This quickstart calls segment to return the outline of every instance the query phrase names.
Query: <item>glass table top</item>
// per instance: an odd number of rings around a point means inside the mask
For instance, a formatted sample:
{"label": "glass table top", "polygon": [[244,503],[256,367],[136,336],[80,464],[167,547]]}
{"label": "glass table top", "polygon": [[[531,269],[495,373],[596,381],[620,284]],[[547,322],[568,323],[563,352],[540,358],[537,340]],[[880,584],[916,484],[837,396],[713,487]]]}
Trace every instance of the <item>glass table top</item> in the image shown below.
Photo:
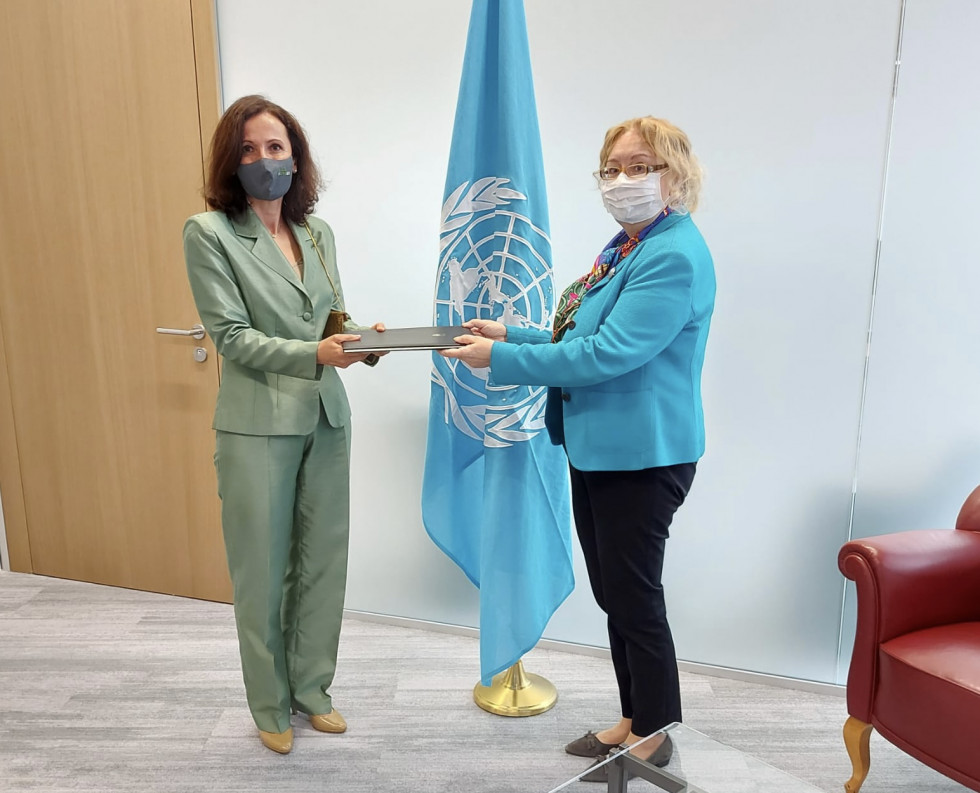
{"label": "glass table top", "polygon": [[[642,785],[647,790],[661,789],[674,793],[824,793],[820,789],[793,777],[742,751],[718,742],[703,734],[680,723],[674,723],[662,730],[670,735],[674,745],[673,756],[663,769],[637,762],[624,751],[610,757],[610,782],[606,785],[580,781],[579,775],[556,786],[548,793],[584,793],[588,791],[595,793],[621,793],[627,790],[625,775],[621,770],[627,767],[633,772],[634,788]],[[584,758],[583,774],[590,763]],[[646,779],[653,787],[641,780]]]}

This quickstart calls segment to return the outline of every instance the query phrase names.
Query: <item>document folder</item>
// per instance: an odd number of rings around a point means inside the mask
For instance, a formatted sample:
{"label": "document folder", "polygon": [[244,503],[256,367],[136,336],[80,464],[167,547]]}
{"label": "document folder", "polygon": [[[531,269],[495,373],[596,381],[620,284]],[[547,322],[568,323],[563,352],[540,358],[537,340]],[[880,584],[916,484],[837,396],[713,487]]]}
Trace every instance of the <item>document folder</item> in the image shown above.
{"label": "document folder", "polygon": [[470,330],[461,326],[444,326],[436,327],[398,328],[386,330],[382,332],[371,330],[355,331],[362,336],[359,341],[349,341],[341,343],[346,353],[382,352],[400,350],[434,350],[451,348],[457,346],[453,339],[458,336],[471,334]]}

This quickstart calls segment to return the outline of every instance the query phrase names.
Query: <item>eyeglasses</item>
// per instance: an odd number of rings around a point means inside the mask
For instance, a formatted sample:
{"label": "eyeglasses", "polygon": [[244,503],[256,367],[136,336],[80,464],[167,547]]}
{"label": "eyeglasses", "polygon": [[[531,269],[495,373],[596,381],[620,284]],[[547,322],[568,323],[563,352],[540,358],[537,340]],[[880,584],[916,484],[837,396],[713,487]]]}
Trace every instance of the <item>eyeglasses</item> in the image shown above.
{"label": "eyeglasses", "polygon": [[669,166],[665,164],[652,165],[643,163],[637,163],[626,166],[622,168],[618,166],[606,166],[595,172],[593,174],[596,179],[602,181],[608,181],[616,179],[621,173],[625,173],[627,177],[632,179],[645,177],[650,173],[666,170]]}

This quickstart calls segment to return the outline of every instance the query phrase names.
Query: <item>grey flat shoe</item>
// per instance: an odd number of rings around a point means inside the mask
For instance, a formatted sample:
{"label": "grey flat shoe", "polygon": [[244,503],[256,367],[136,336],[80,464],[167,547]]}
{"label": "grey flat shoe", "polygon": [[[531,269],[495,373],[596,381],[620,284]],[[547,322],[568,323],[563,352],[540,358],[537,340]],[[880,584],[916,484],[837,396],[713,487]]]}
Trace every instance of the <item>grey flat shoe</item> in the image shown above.
{"label": "grey flat shoe", "polygon": [[[590,782],[607,784],[609,780],[609,767],[612,763],[607,763],[603,765],[598,765],[608,759],[608,756],[596,758],[593,764],[588,770],[580,779],[584,782]],[[627,769],[627,779],[633,777]]]}
{"label": "grey flat shoe", "polygon": [[664,740],[651,756],[644,761],[655,766],[661,768],[667,765],[672,757],[674,748],[670,735],[665,733]]}
{"label": "grey flat shoe", "polygon": [[[669,735],[665,735],[665,739],[653,754],[643,762],[662,768],[668,764],[673,754],[673,745]],[[586,774],[581,777],[581,781],[587,782],[608,783],[610,763],[598,765],[607,759],[608,756],[597,758]],[[635,779],[636,775],[628,767],[626,771],[627,779]],[[617,749],[626,747],[613,747]]]}
{"label": "grey flat shoe", "polygon": [[584,735],[579,738],[572,741],[565,746],[565,751],[570,754],[583,757],[603,757],[609,754],[613,750],[618,748],[618,744],[607,744],[599,740],[593,732],[589,731]]}

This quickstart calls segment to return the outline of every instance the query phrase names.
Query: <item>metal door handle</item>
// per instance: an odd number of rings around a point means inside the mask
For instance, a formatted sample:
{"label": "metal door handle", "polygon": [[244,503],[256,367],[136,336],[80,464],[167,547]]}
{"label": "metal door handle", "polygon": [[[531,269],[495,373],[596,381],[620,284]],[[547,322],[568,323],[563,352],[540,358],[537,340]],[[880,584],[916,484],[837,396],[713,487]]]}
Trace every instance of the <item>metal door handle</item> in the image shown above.
{"label": "metal door handle", "polygon": [[191,328],[186,330],[157,327],[156,332],[160,334],[184,336],[189,336],[199,340],[204,338],[206,334],[204,326],[200,324],[194,324]]}

